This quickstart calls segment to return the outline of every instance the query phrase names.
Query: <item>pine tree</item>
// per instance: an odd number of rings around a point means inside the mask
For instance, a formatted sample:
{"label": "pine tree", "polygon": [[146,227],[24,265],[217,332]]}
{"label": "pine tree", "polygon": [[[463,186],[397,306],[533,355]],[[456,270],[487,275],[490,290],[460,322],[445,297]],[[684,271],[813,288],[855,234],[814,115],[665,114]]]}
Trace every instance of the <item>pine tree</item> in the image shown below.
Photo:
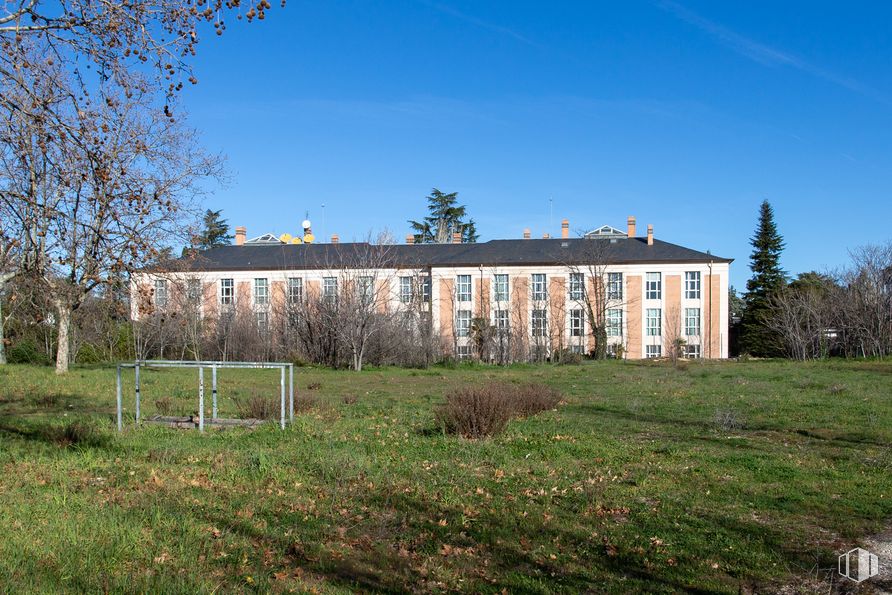
{"label": "pine tree", "polygon": [[433,188],[431,193],[427,198],[429,215],[421,221],[408,220],[414,232],[414,242],[419,243],[452,243],[453,233],[461,233],[462,243],[476,243],[478,236],[473,218],[465,221],[466,214],[466,206],[457,204],[457,192],[445,194],[437,188]]}
{"label": "pine tree", "polygon": [[227,220],[221,218],[222,209],[215,211],[208,209],[203,218],[203,229],[193,240],[193,249],[202,250],[206,250],[216,247],[228,245],[233,237],[229,233],[230,228]]}
{"label": "pine tree", "polygon": [[753,273],[751,278],[747,283],[747,292],[745,296],[745,309],[742,324],[741,351],[760,357],[775,357],[783,355],[782,343],[777,333],[769,329],[767,322],[772,313],[770,301],[772,295],[786,287],[786,274],[780,267],[779,259],[785,245],[774,221],[774,212],[767,200],[761,203],[758,229],[750,241],[753,248],[750,267]]}

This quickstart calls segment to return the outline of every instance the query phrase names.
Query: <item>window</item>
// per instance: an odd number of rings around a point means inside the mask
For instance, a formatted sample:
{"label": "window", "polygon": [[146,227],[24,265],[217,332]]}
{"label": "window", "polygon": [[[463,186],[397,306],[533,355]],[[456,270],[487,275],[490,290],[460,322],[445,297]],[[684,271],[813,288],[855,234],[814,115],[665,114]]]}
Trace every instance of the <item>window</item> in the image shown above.
{"label": "window", "polygon": [[542,309],[534,309],[532,312],[532,335],[535,337],[542,337],[546,336],[547,326],[546,310]]}
{"label": "window", "polygon": [[255,305],[267,305],[269,302],[269,294],[268,279],[264,278],[256,278],[254,281],[254,299]]}
{"label": "window", "polygon": [[547,295],[546,274],[532,274],[532,301],[542,301],[547,299]]}
{"label": "window", "polygon": [[234,285],[234,280],[230,278],[220,280],[220,303],[223,305],[233,305],[235,296]]}
{"label": "window", "polygon": [[661,299],[661,273],[657,272],[648,272],[646,275],[646,299],[658,300]]}
{"label": "window", "polygon": [[496,328],[500,331],[506,331],[509,327],[509,315],[508,310],[503,309],[495,311],[494,320]]}
{"label": "window", "polygon": [[621,337],[623,334],[623,311],[619,308],[612,308],[607,310],[607,337]]}
{"label": "window", "polygon": [[584,311],[581,309],[570,309],[570,335],[573,337],[582,337],[584,334]]}
{"label": "window", "polygon": [[471,356],[471,346],[467,345],[461,345],[457,347],[457,355],[459,359],[469,359]]}
{"label": "window", "polygon": [[301,302],[303,298],[303,287],[302,278],[288,278],[288,298],[290,304],[297,304]]}
{"label": "window", "polygon": [[458,337],[467,337],[470,335],[471,321],[471,310],[460,310],[457,312],[456,327],[456,333]]}
{"label": "window", "polygon": [[661,349],[661,345],[646,345],[646,358],[658,358],[662,356]]}
{"label": "window", "polygon": [[646,310],[646,336],[661,336],[661,309],[657,308],[650,308]]}
{"label": "window", "polygon": [[509,278],[507,274],[496,274],[494,277],[494,302],[504,302],[509,300]]}
{"label": "window", "polygon": [[167,281],[159,279],[154,282],[155,293],[154,294],[156,307],[163,308],[167,306],[168,302],[168,288]]}
{"label": "window", "polygon": [[399,292],[400,298],[401,303],[410,303],[412,300],[412,283],[413,279],[409,276],[401,276],[399,280],[400,286]]}
{"label": "window", "polygon": [[571,300],[580,301],[584,298],[584,273],[570,273],[570,287],[569,291]]}
{"label": "window", "polygon": [[585,355],[584,346],[579,344],[573,344],[575,345],[570,345],[570,352],[576,354]]}
{"label": "window", "polygon": [[265,311],[259,311],[255,313],[256,319],[257,328],[258,332],[262,335],[266,335],[269,329],[269,313]]}
{"label": "window", "polygon": [[462,302],[470,302],[472,298],[471,289],[471,275],[457,275],[456,290],[457,301]]}
{"label": "window", "polygon": [[618,272],[616,273],[608,273],[607,294],[607,300],[621,300],[623,297],[623,274]]}
{"label": "window", "polygon": [[192,302],[196,302],[200,300],[201,296],[201,283],[199,279],[189,279],[187,282],[187,299]]}
{"label": "window", "polygon": [[700,336],[700,308],[685,308],[685,336]]}
{"label": "window", "polygon": [[370,276],[361,276],[358,280],[358,286],[359,296],[362,304],[367,305],[371,304],[374,299],[374,279]]}
{"label": "window", "polygon": [[701,349],[700,345],[685,345],[684,347],[683,354],[685,358],[696,359],[701,357]]}
{"label": "window", "polygon": [[701,275],[699,271],[689,271],[685,273],[685,299],[700,299],[701,295]]}
{"label": "window", "polygon": [[323,277],[323,298],[326,299],[332,300],[337,298],[338,288],[338,283],[336,277]]}

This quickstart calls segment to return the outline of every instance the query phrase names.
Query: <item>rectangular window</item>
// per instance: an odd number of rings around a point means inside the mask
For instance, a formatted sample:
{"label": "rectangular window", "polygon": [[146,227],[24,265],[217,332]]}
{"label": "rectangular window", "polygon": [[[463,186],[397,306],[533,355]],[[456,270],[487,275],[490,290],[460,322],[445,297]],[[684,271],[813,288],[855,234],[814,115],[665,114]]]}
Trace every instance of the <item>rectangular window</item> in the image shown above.
{"label": "rectangular window", "polygon": [[584,311],[581,309],[570,309],[570,335],[573,337],[582,337],[584,334],[584,322],[585,324]]}
{"label": "rectangular window", "polygon": [[187,282],[187,299],[191,302],[198,302],[201,297],[201,281],[198,279],[189,279]]}
{"label": "rectangular window", "polygon": [[578,301],[582,301],[584,297],[584,273],[570,273],[570,286],[569,291],[571,300]]}
{"label": "rectangular window", "polygon": [[338,282],[336,277],[323,277],[323,298],[326,299],[332,300],[337,298],[338,288]]}
{"label": "rectangular window", "polygon": [[471,356],[471,346],[467,345],[461,345],[457,347],[457,352],[458,359],[469,359]]}
{"label": "rectangular window", "polygon": [[700,319],[700,308],[685,308],[685,336],[700,336],[701,317]]}
{"label": "rectangular window", "polygon": [[168,288],[167,281],[159,279],[154,281],[155,295],[155,305],[159,308],[163,308],[167,306],[168,302]]}
{"label": "rectangular window", "polygon": [[607,292],[607,300],[621,300],[623,297],[623,273],[618,272],[616,273],[608,273]]}
{"label": "rectangular window", "polygon": [[269,294],[268,279],[264,278],[255,278],[254,283],[254,301],[255,305],[267,305],[269,302]]}
{"label": "rectangular window", "polygon": [[412,302],[412,285],[413,279],[409,276],[402,276],[398,279],[400,284],[399,288],[400,302],[406,304]]}
{"label": "rectangular window", "polygon": [[620,337],[624,334],[622,330],[623,324],[623,311],[619,308],[612,308],[607,310],[607,337]]}
{"label": "rectangular window", "polygon": [[259,311],[255,313],[256,319],[257,328],[258,332],[262,335],[267,335],[269,328],[269,313],[265,311]]}
{"label": "rectangular window", "polygon": [[426,303],[431,301],[431,277],[428,275],[424,275],[421,279],[420,283],[421,287],[421,295],[422,301]]}
{"label": "rectangular window", "polygon": [[534,309],[532,312],[532,335],[535,337],[545,337],[547,334],[547,313],[545,309]]}
{"label": "rectangular window", "polygon": [[470,302],[472,298],[471,287],[471,275],[458,275],[456,281],[456,297],[458,302]]}
{"label": "rectangular window", "polygon": [[234,279],[229,278],[220,280],[220,303],[223,305],[230,305],[234,304],[235,298]]}
{"label": "rectangular window", "polygon": [[471,321],[471,310],[460,310],[457,312],[456,323],[456,333],[458,337],[467,337],[470,335]]}
{"label": "rectangular window", "polygon": [[505,302],[509,300],[509,278],[507,274],[496,274],[494,277],[494,291],[493,298],[495,302]]}
{"label": "rectangular window", "polygon": [[288,278],[288,298],[290,305],[299,304],[303,298],[303,287],[302,278]]}
{"label": "rectangular window", "polygon": [[579,344],[573,344],[575,345],[570,345],[570,349],[571,353],[573,353],[583,355],[585,354],[584,350],[584,346]]}
{"label": "rectangular window", "polygon": [[496,328],[500,331],[506,331],[509,327],[509,313],[507,309],[495,310],[494,321]]}
{"label": "rectangular window", "polygon": [[662,356],[661,349],[661,345],[646,345],[646,358],[658,358]]}
{"label": "rectangular window", "polygon": [[547,280],[545,274],[532,274],[532,288],[531,299],[534,301],[543,301],[547,299]]}
{"label": "rectangular window", "polygon": [[372,303],[374,299],[374,279],[370,276],[361,276],[358,280],[358,290],[361,303],[367,305]]}
{"label": "rectangular window", "polygon": [[689,271],[685,273],[685,299],[700,299],[701,295],[701,275],[699,271]]}
{"label": "rectangular window", "polygon": [[648,308],[646,311],[646,336],[661,336],[661,309],[657,308]]}
{"label": "rectangular window", "polygon": [[684,357],[691,359],[697,359],[701,357],[701,349],[700,345],[684,345]]}
{"label": "rectangular window", "polygon": [[648,272],[646,275],[646,299],[653,300],[657,300],[661,299],[661,273],[657,272]]}

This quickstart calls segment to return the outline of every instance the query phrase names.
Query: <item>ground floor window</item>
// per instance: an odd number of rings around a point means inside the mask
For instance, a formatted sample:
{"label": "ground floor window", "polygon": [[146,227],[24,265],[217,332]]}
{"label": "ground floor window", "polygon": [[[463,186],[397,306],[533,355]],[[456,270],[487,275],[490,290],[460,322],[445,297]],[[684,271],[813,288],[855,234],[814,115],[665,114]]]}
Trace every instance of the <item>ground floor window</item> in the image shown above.
{"label": "ground floor window", "polygon": [[570,335],[573,337],[580,337],[584,335],[584,313],[582,309],[572,309],[570,312]]}
{"label": "ground floor window", "polygon": [[460,310],[457,312],[456,325],[456,333],[458,337],[467,337],[470,335],[471,321],[471,310]]}
{"label": "ground floor window", "polygon": [[542,337],[546,336],[547,326],[546,310],[542,309],[535,309],[532,313],[532,335],[535,337]]}
{"label": "ground floor window", "polygon": [[623,311],[619,308],[612,308],[607,310],[607,337],[622,337],[623,315]]}
{"label": "ground floor window", "polygon": [[645,354],[646,358],[657,358],[661,357],[662,353],[661,349],[661,345],[647,345]]}
{"label": "ground floor window", "polygon": [[696,359],[701,357],[701,345],[684,345],[684,357],[692,359]]}
{"label": "ground floor window", "polygon": [[266,335],[269,330],[269,313],[265,311],[257,311],[256,314],[256,320],[257,328],[258,332],[262,335]]}
{"label": "ground floor window", "polygon": [[471,346],[467,345],[461,345],[457,347],[457,355],[459,359],[467,359],[471,357]]}

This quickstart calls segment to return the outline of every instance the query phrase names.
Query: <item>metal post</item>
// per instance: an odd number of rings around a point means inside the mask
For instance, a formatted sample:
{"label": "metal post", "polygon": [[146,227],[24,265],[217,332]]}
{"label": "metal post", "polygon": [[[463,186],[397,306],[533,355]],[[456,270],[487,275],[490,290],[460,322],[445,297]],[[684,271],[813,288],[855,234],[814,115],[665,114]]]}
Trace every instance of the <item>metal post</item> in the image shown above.
{"label": "metal post", "polygon": [[217,416],[218,407],[217,404],[217,367],[215,363],[212,367],[212,419],[216,420]]}
{"label": "metal post", "polygon": [[117,379],[116,391],[117,413],[117,428],[120,433],[123,429],[122,408],[122,393],[121,370],[121,366],[118,364],[116,377]]}
{"label": "metal post", "polygon": [[294,417],[294,395],[293,372],[293,364],[289,364],[289,420],[293,425]]}
{"label": "metal post", "polygon": [[137,424],[139,424],[140,418],[141,392],[140,394],[140,365],[137,363],[135,366],[135,419]]}
{"label": "metal post", "polygon": [[280,426],[283,431],[285,428],[285,369],[283,365],[280,369],[280,393],[281,397],[280,416]]}
{"label": "metal post", "polygon": [[199,367],[199,429],[202,433],[204,430],[204,378],[203,367]]}

